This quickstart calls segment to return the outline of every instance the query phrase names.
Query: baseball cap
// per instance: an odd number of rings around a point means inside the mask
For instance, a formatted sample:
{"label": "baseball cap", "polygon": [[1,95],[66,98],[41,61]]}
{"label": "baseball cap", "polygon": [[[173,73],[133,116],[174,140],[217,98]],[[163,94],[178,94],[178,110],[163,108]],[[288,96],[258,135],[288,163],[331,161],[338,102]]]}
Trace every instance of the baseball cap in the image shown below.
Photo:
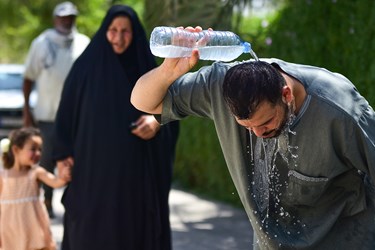
{"label": "baseball cap", "polygon": [[54,8],[53,15],[56,16],[62,17],[65,16],[72,16],[70,15],[76,16],[78,15],[78,11],[76,6],[72,3],[68,1],[59,4]]}

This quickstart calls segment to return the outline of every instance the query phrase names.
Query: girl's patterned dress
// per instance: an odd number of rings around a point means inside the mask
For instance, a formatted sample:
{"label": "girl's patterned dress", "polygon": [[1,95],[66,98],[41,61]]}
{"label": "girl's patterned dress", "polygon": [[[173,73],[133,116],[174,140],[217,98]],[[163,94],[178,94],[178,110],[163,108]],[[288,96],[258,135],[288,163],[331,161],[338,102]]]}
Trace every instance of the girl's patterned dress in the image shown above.
{"label": "girl's patterned dress", "polygon": [[0,196],[0,228],[1,250],[27,250],[31,249],[56,250],[56,245],[52,237],[48,214],[45,207],[40,198],[40,185],[37,181],[35,167],[27,171],[3,170],[0,171],[0,176],[2,179],[2,188]]}

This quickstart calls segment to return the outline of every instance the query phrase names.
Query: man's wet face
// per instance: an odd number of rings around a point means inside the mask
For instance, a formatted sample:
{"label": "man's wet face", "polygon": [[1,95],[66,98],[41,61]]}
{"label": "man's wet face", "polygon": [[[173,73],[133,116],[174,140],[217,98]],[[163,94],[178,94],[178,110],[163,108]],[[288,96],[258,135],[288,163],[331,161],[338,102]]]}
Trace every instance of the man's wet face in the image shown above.
{"label": "man's wet face", "polygon": [[242,126],[252,131],[258,137],[266,138],[270,138],[279,136],[285,127],[288,119],[288,106],[284,103],[279,103],[275,105],[268,102],[264,102],[259,105],[257,110],[251,117],[250,119],[240,120],[236,118],[237,122]]}

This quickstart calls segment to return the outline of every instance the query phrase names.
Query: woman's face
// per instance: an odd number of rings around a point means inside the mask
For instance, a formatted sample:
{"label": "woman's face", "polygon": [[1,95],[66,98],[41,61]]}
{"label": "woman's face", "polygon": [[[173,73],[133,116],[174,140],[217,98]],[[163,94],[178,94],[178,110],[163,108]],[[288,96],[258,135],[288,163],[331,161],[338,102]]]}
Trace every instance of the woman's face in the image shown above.
{"label": "woman's face", "polygon": [[131,22],[129,18],[125,16],[119,16],[114,19],[113,20],[109,27],[107,31],[107,38],[113,49],[116,54],[120,54],[124,52],[130,45],[133,39],[133,34]]}

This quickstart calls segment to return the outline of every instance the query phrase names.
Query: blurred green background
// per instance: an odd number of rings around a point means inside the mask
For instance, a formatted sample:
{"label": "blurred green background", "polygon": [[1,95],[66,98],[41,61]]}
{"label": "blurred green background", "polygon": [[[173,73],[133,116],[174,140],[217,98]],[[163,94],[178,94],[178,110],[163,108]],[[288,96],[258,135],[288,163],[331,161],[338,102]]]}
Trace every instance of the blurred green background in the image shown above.
{"label": "blurred green background", "polygon": [[[106,11],[111,4],[122,3],[130,5],[137,11],[149,35],[153,27],[160,25],[180,26],[199,25],[205,28],[211,27],[217,30],[229,30],[233,31],[252,44],[253,49],[259,57],[274,57],[293,62],[319,66],[343,74],[352,80],[361,93],[367,98],[373,107],[375,103],[375,65],[372,61],[375,51],[375,1],[361,0],[221,0],[133,0],[125,1],[79,0],[73,2],[79,7],[80,15],[77,20],[78,29],[91,37],[100,25]],[[209,198],[223,201],[240,206],[239,199],[222,156],[221,150],[211,121],[197,118],[187,118],[181,122],[181,131],[177,151],[174,181],[175,186],[198,193]],[[60,1],[50,0],[0,0],[0,63],[23,63],[31,40],[43,30],[51,26],[51,17],[52,9]],[[250,58],[249,54],[244,54],[237,60],[245,60]],[[212,63],[201,61],[199,66]]]}

